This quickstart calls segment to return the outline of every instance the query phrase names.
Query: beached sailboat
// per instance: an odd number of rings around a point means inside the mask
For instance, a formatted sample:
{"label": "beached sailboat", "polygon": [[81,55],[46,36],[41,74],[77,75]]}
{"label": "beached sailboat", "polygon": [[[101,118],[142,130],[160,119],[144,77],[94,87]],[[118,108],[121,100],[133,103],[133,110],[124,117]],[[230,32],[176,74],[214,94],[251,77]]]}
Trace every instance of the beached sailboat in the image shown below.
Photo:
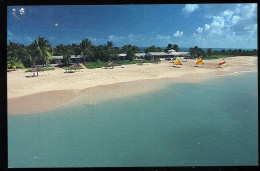
{"label": "beached sailboat", "polygon": [[204,62],[203,62],[201,57],[200,56],[197,60],[196,65],[194,66],[199,67],[200,67],[204,66]]}
{"label": "beached sailboat", "polygon": [[182,65],[182,64],[179,57],[178,56],[173,64],[174,67],[180,68]]}
{"label": "beached sailboat", "polygon": [[225,68],[227,65],[223,57],[221,61],[218,65],[218,68]]}

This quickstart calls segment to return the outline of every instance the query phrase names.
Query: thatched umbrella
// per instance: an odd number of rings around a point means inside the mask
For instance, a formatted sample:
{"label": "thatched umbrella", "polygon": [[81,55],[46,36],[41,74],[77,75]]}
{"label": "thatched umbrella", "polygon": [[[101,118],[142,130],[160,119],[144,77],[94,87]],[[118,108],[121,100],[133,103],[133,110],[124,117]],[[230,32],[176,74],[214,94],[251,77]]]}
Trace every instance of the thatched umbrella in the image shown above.
{"label": "thatched umbrella", "polygon": [[42,71],[44,70],[38,67],[36,67],[32,69],[32,72],[37,72],[37,76],[38,76],[38,72],[41,71]]}
{"label": "thatched umbrella", "polygon": [[72,64],[74,65],[70,66],[71,69],[75,69],[76,71],[76,69],[81,67],[81,65],[77,64]]}
{"label": "thatched umbrella", "polygon": [[157,64],[162,61],[158,58],[155,59],[156,64]]}
{"label": "thatched umbrella", "polygon": [[141,65],[142,65],[147,62],[146,61],[146,60],[142,59],[141,61]]}
{"label": "thatched umbrella", "polygon": [[113,61],[109,63],[110,67],[111,65],[113,69],[114,65],[115,66],[119,65]]}

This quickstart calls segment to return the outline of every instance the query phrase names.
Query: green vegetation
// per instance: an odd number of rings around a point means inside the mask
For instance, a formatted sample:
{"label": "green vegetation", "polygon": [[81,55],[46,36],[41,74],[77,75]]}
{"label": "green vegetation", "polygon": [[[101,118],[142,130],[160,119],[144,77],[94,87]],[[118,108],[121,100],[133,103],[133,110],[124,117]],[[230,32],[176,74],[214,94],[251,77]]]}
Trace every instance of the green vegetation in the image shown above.
{"label": "green vegetation", "polygon": [[[53,67],[42,67],[40,68],[44,71],[52,70],[55,70],[55,68]],[[32,69],[34,68],[29,68],[24,72],[32,72]]]}
{"label": "green vegetation", "polygon": [[[69,64],[71,64],[71,55],[85,55],[84,61],[84,65],[88,68],[93,68],[108,67],[108,61],[114,61],[120,65],[135,64],[141,62],[134,60],[136,53],[140,52],[140,49],[136,46],[130,45],[125,45],[121,48],[114,46],[113,42],[107,41],[107,43],[102,45],[92,45],[92,42],[86,38],[81,40],[81,43],[77,44],[73,43],[74,44],[65,45],[61,44],[56,46],[57,47],[52,48],[50,42],[44,38],[38,37],[33,43],[27,46],[14,42],[9,41],[7,45],[7,69],[25,68],[24,67],[28,68],[34,65],[44,65],[48,63],[52,63],[52,56],[63,56],[62,64],[65,64],[59,67],[69,67]],[[190,54],[194,59],[200,56],[205,59],[223,58],[231,56],[249,56],[258,55],[258,51],[256,49],[252,50],[243,50],[239,49],[231,50],[232,49],[227,50],[215,51],[210,48],[205,51],[197,46],[189,48]],[[178,53],[179,49],[178,44],[170,44],[164,49],[153,45],[145,49],[145,52],[166,52],[171,49],[176,50]],[[127,55],[124,57],[120,57],[117,55],[121,53],[125,53]],[[147,61],[145,62],[156,62],[154,61]]]}
{"label": "green vegetation", "polygon": [[232,50],[233,49],[217,51],[216,50],[214,51],[210,48],[209,48],[205,51],[197,46],[193,47],[195,48],[190,48],[190,55],[195,58],[199,57],[200,56],[205,59],[212,59],[223,58],[235,56],[249,56],[258,55],[258,51],[255,49],[250,51],[250,50],[245,51],[247,50],[236,49]]}
{"label": "green vegetation", "polygon": [[85,62],[84,64],[87,68],[91,69],[96,68],[108,67],[111,65],[108,65],[108,62],[96,61],[98,62]]}
{"label": "green vegetation", "polygon": [[136,46],[128,45],[126,45],[122,47],[122,51],[120,52],[125,53],[126,53],[127,57],[126,55],[126,60],[132,61],[134,59],[135,53],[141,52],[140,51],[140,49]]}
{"label": "green vegetation", "polygon": [[179,48],[178,45],[174,44],[175,45],[169,44],[168,45],[166,48],[167,49],[164,49],[165,52],[169,52],[167,51],[172,49],[176,51],[177,52],[179,52]]}
{"label": "green vegetation", "polygon": [[211,55],[209,56],[205,56],[206,59],[217,59],[231,57],[235,55]]}
{"label": "green vegetation", "polygon": [[54,70],[56,69],[53,67],[43,67],[40,69],[43,69],[43,71]]}
{"label": "green vegetation", "polygon": [[[60,67],[63,69],[66,70],[72,70],[70,66],[69,66]],[[73,70],[82,69],[84,69],[82,67],[78,67]]]}
{"label": "green vegetation", "polygon": [[25,72],[32,72],[32,68],[28,68]]}
{"label": "green vegetation", "polygon": [[37,58],[43,66],[45,65],[48,60],[52,58],[52,53],[51,55],[52,48],[49,41],[43,38],[39,37],[38,40],[34,40],[34,43],[33,44],[35,48],[35,53],[37,57]]}
{"label": "green vegetation", "polygon": [[149,47],[144,50],[146,52],[144,53],[153,52],[163,52],[164,51],[161,47],[157,47],[153,45]]}
{"label": "green vegetation", "polygon": [[[84,65],[89,69],[100,68],[105,67],[109,67],[112,65],[109,65],[109,62],[104,62],[98,61],[96,62],[85,62]],[[142,62],[139,60],[135,60],[131,61],[113,61],[120,66],[122,65],[137,64]],[[151,63],[155,61],[152,60],[146,60],[145,63]]]}

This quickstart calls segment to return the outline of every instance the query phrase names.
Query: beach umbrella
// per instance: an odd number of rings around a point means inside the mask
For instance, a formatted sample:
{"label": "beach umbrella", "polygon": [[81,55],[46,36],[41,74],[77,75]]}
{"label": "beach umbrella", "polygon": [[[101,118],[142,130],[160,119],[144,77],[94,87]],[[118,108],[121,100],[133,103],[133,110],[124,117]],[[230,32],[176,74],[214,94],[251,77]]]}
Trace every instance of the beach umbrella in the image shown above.
{"label": "beach umbrella", "polygon": [[141,65],[142,64],[146,63],[146,60],[142,59],[141,61]]}
{"label": "beach umbrella", "polygon": [[109,63],[110,67],[111,65],[113,69],[114,65],[115,66],[119,65],[113,61]]}
{"label": "beach umbrella", "polygon": [[36,67],[32,69],[32,72],[37,72],[37,76],[38,76],[38,72],[41,71],[42,71],[44,70],[38,67]]}
{"label": "beach umbrella", "polygon": [[71,69],[75,69],[76,71],[76,69],[81,67],[81,65],[77,64],[72,64],[74,65],[70,66]]}
{"label": "beach umbrella", "polygon": [[204,64],[201,57],[200,57],[197,59],[196,66],[202,66]]}
{"label": "beach umbrella", "polygon": [[158,58],[156,58],[155,61],[157,64],[162,61]]}

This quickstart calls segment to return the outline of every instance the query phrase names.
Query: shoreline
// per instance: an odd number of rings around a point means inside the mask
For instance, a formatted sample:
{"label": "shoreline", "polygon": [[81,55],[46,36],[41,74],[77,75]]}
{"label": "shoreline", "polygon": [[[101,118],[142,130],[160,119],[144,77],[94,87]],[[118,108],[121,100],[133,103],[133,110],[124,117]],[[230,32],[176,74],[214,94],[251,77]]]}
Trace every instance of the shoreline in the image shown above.
{"label": "shoreline", "polygon": [[[257,57],[249,57],[248,63],[244,64],[239,60],[246,57],[231,57],[226,59],[227,63],[233,61],[234,63],[223,69],[216,68],[215,65],[220,60],[204,60],[205,67],[201,68],[196,68],[191,66],[195,60],[188,60],[188,62],[183,62],[183,67],[177,69],[172,67],[172,63],[168,61],[163,61],[162,64],[151,64],[144,67],[135,65],[130,66],[126,64],[125,69],[118,67],[112,70],[99,69],[89,70],[88,69],[82,72],[75,73],[75,78],[74,83],[68,82],[73,80],[73,78],[57,69],[56,74],[49,72],[43,73],[48,75],[41,80],[37,84],[42,91],[37,91],[37,88],[31,91],[27,91],[24,95],[13,93],[21,89],[12,89],[8,81],[8,115],[31,114],[45,112],[57,109],[65,106],[85,104],[94,104],[106,100],[146,93],[159,90],[169,83],[194,83],[218,76],[222,76],[229,75],[236,72],[249,72],[253,70],[257,71]],[[45,87],[45,81],[51,76],[57,79],[60,76],[61,83],[66,76],[68,78],[67,82],[57,90],[57,85],[58,79],[54,82],[48,81],[49,85]],[[20,87],[24,89],[22,82],[23,77],[20,71],[18,83],[20,83]],[[92,84],[85,84],[91,79]],[[87,74],[89,80],[85,80]],[[9,90],[12,90],[11,97]],[[33,77],[30,81],[35,81]],[[101,81],[100,78],[104,77]],[[245,66],[249,66],[246,69]],[[126,77],[127,74],[130,77]]]}

